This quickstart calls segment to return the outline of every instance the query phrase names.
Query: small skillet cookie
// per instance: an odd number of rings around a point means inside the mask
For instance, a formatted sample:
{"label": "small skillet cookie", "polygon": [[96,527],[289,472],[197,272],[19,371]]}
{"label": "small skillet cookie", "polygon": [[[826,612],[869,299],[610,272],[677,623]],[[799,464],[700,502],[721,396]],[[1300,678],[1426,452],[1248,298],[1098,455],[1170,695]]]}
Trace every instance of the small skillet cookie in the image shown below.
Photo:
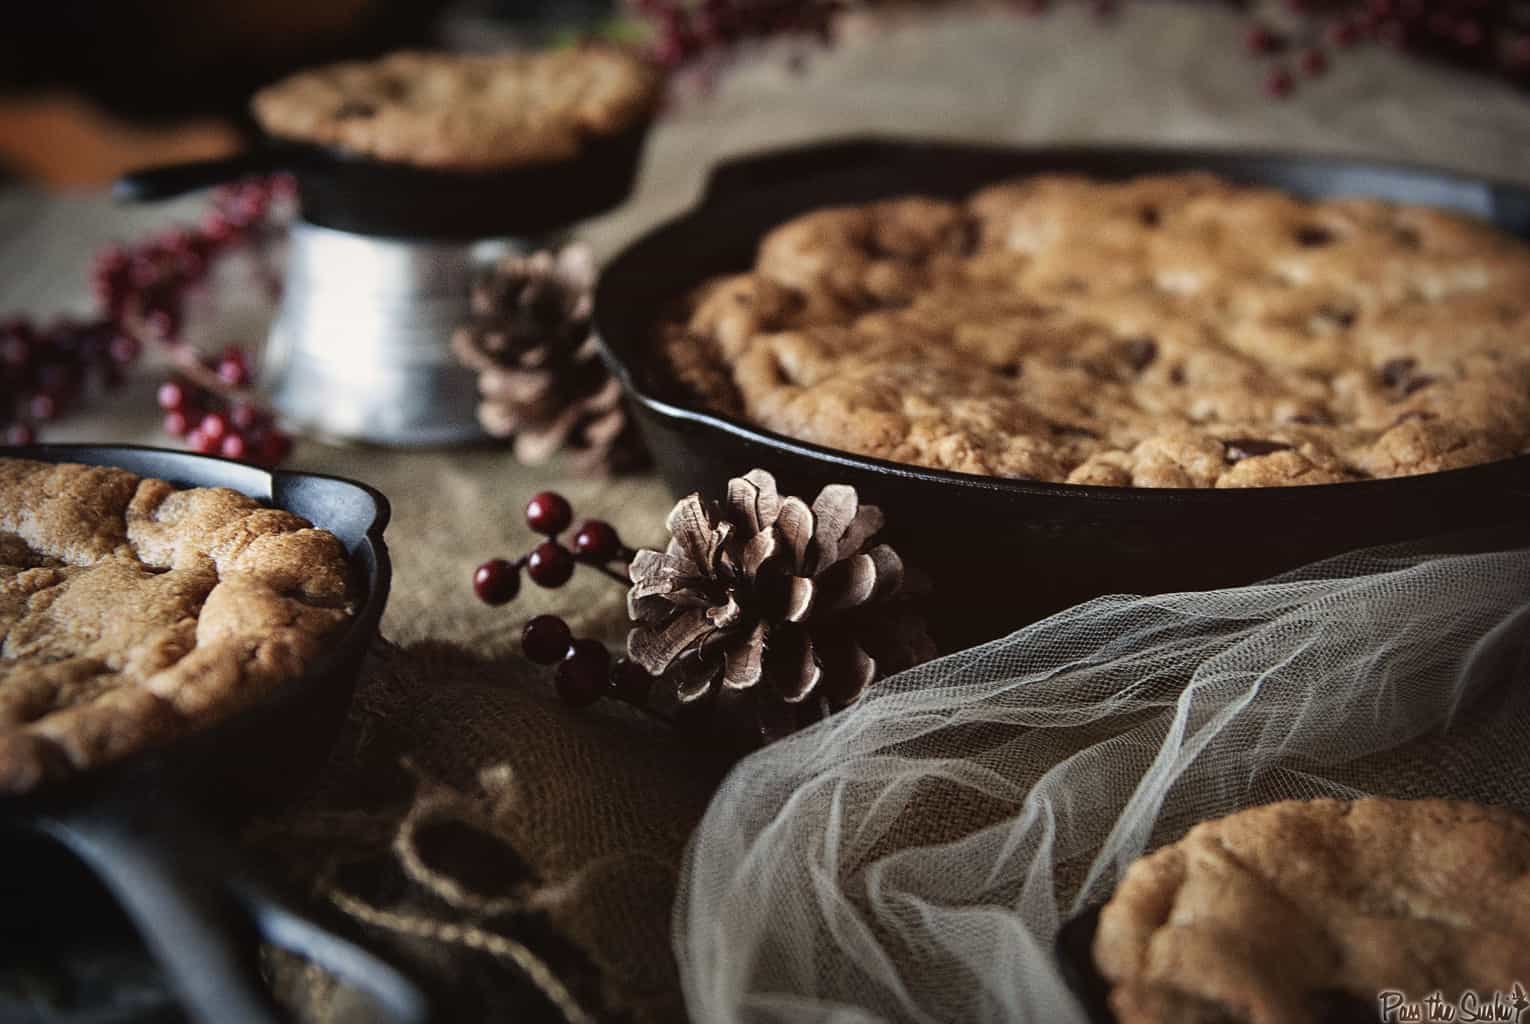
{"label": "small skillet cookie", "polygon": [[641,59],[613,47],[592,45],[530,54],[468,55],[403,51],[372,62],[341,63],[299,73],[261,90],[252,101],[253,114],[266,132],[278,138],[330,147],[356,156],[441,170],[486,171],[575,158],[588,140],[614,136],[652,116],[662,79]]}
{"label": "small skillet cookie", "polygon": [[339,539],[297,517],[221,487],[178,490],[170,484],[112,468],[0,458],[0,794],[16,794],[159,743],[229,714],[303,673],[323,650],[326,636],[350,616],[346,555]]}
{"label": "small skillet cookie", "polygon": [[1452,1004],[1467,990],[1486,998],[1530,981],[1530,821],[1504,809],[1449,800],[1290,801],[1258,807],[1194,827],[1183,839],[1133,863],[1100,917],[1093,948],[1096,965],[1110,986],[1110,1006],[1119,1024],[1237,1024],[1317,1024],[1333,1018],[1335,1007],[1369,1008],[1361,1019],[1375,1019],[1379,992],[1397,990],[1417,1002],[1436,990]]}

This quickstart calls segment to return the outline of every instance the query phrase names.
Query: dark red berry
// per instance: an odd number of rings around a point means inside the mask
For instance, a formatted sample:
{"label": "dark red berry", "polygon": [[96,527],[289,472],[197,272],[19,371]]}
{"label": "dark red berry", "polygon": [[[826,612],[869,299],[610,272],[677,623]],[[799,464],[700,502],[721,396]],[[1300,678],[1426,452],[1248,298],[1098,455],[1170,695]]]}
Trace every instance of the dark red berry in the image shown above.
{"label": "dark red berry", "polygon": [[167,411],[178,411],[184,409],[187,403],[187,389],[177,381],[167,381],[161,384],[157,392],[157,400],[160,407]]}
{"label": "dark red berry", "polygon": [[230,423],[239,430],[247,431],[259,425],[263,418],[259,409],[246,402],[237,402],[231,407],[229,415]]}
{"label": "dark red berry", "polygon": [[651,55],[654,62],[664,67],[672,67],[680,63],[686,55],[685,45],[679,37],[674,35],[665,35],[659,37],[653,44]]}
{"label": "dark red berry", "polygon": [[557,588],[566,583],[573,573],[576,564],[572,554],[567,549],[552,541],[546,541],[534,548],[527,560],[527,572],[538,585],[549,588]]}
{"label": "dark red berry", "polygon": [[0,342],[0,360],[9,368],[19,370],[25,368],[32,358],[33,352],[33,347],[28,337],[20,332],[7,334]]}
{"label": "dark red berry", "polygon": [[161,284],[164,275],[157,248],[146,245],[132,260],[127,274],[130,285],[135,291],[144,292],[152,290]]}
{"label": "dark red berry", "polygon": [[536,664],[553,665],[562,661],[569,653],[573,640],[571,632],[565,621],[557,616],[544,614],[532,618],[523,629],[522,648],[525,655]]}
{"label": "dark red berry", "polygon": [[130,261],[130,255],[124,246],[118,243],[109,243],[101,248],[96,255],[93,267],[93,272],[100,274],[112,273],[126,267]]}
{"label": "dark red berry", "polygon": [[248,443],[243,435],[237,432],[228,434],[221,439],[220,452],[227,459],[242,460],[248,455]]}
{"label": "dark red berry", "polygon": [[245,355],[239,349],[231,348],[224,353],[217,366],[217,375],[232,388],[247,388],[251,381],[251,372]]}
{"label": "dark red berry", "polygon": [[1250,52],[1259,55],[1272,53],[1281,47],[1281,38],[1265,25],[1254,25],[1248,32],[1245,39],[1245,45]]}
{"label": "dark red berry", "polygon": [[211,440],[221,442],[228,433],[228,419],[221,413],[213,412],[204,416],[197,429],[205,436]]}
{"label": "dark red berry", "polygon": [[140,353],[141,347],[137,339],[130,335],[121,333],[117,333],[112,336],[108,350],[110,358],[119,365],[126,365],[135,361]]}
{"label": "dark red berry", "polygon": [[40,393],[32,395],[27,404],[28,413],[33,420],[46,422],[55,418],[59,412],[59,402],[52,394]]}
{"label": "dark red berry", "polygon": [[518,594],[520,587],[520,574],[517,565],[503,559],[493,559],[478,566],[473,577],[474,590],[480,600],[489,605],[502,605],[514,599]]}
{"label": "dark red berry", "polygon": [[584,522],[574,536],[574,547],[579,556],[595,563],[602,564],[615,560],[619,556],[622,547],[620,539],[616,531],[609,523],[599,520],[591,520]]}
{"label": "dark red berry", "polygon": [[194,429],[186,435],[185,442],[190,450],[203,454],[213,454],[219,451],[219,440],[209,438],[198,429]]}
{"label": "dark red berry", "polygon": [[27,423],[13,423],[7,427],[5,435],[6,443],[11,446],[19,447],[33,444],[36,440],[35,430]]}
{"label": "dark red berry", "polygon": [[166,433],[174,437],[181,438],[185,437],[191,428],[190,420],[184,412],[178,410],[167,413],[163,422],[163,428]]}
{"label": "dark red berry", "polygon": [[529,526],[534,532],[547,536],[554,536],[566,530],[572,522],[573,512],[567,500],[557,493],[548,491],[536,494],[526,505],[526,520]]}
{"label": "dark red berry", "polygon": [[1294,87],[1294,79],[1290,72],[1283,68],[1277,68],[1269,74],[1265,81],[1266,92],[1274,98],[1284,98],[1290,95]]}
{"label": "dark red berry", "polygon": [[228,241],[237,233],[237,229],[220,210],[213,210],[206,215],[202,222],[202,231],[205,237],[216,246]]}
{"label": "dark red berry", "polygon": [[1303,73],[1309,77],[1319,77],[1328,70],[1328,60],[1323,51],[1313,48],[1305,51],[1301,56],[1300,65]]}
{"label": "dark red berry", "polygon": [[575,707],[582,707],[593,703],[606,693],[609,685],[610,655],[605,646],[594,639],[578,639],[572,643],[564,660],[558,665],[555,682],[558,694],[565,703]]}
{"label": "dark red berry", "polygon": [[172,340],[178,336],[180,331],[180,318],[178,314],[167,308],[158,308],[145,313],[145,324],[150,333],[161,340]]}
{"label": "dark red berry", "polygon": [[654,678],[640,665],[627,658],[620,658],[614,664],[611,673],[611,685],[615,695],[621,700],[640,707],[646,705]]}

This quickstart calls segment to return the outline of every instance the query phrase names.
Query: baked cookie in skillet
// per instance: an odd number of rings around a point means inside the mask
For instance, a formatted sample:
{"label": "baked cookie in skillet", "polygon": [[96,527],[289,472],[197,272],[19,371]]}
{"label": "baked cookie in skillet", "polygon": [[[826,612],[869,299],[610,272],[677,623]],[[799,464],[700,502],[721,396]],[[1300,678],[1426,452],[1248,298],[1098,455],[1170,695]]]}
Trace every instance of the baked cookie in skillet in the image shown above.
{"label": "baked cookie in skillet", "polygon": [[616,135],[652,117],[660,92],[661,76],[639,58],[614,47],[592,45],[529,53],[477,55],[403,51],[374,61],[339,63],[301,72],[257,92],[251,110],[266,133],[279,138],[330,147],[356,156],[442,170],[485,171],[573,159],[592,140]]}
{"label": "baked cookie in skillet", "polygon": [[1194,172],[1110,182],[1065,176],[1034,177],[987,187],[961,202],[912,197],[809,212],[773,229],[761,242],[752,270],[708,281],[658,333],[659,354],[683,395],[704,406],[801,440],[898,462],[976,474],[1091,485],[1206,488],[1318,484],[1427,473],[1511,457],[1530,449],[1530,246],[1464,215],[1367,199],[1307,200]]}
{"label": "baked cookie in skillet", "polygon": [[338,539],[298,517],[223,488],[180,488],[114,468],[0,458],[0,794],[18,793],[154,745],[227,715],[302,674],[324,650],[327,638],[351,616],[346,554]]}

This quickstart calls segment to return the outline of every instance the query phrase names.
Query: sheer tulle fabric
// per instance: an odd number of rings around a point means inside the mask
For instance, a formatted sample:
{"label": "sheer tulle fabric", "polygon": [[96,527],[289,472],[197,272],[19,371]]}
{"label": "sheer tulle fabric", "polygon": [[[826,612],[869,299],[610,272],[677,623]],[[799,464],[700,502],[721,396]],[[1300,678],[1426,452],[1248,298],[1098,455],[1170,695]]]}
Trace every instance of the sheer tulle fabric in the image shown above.
{"label": "sheer tulle fabric", "polygon": [[1454,796],[1530,809],[1530,690],[1525,642],[1530,636],[1530,551],[1460,552],[1382,550],[1345,556],[1257,586],[1210,593],[1098,599],[981,647],[933,662],[878,684],[858,706],[741,762],[714,798],[688,852],[675,914],[675,940],[690,1012],[699,1021],[1034,1021],[1049,1024],[1082,1019],[1056,968],[1051,944],[1063,920],[1107,896],[1126,864],[1200,820],[1281,798],[1326,796]]}

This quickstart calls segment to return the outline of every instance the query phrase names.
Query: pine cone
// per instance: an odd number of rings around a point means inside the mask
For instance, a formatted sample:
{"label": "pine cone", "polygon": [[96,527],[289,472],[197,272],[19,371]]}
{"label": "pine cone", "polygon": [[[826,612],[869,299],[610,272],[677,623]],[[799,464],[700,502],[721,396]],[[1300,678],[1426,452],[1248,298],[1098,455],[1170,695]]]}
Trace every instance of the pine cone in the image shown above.
{"label": "pine cone", "polygon": [[514,455],[525,464],[541,464],[561,448],[569,448],[582,469],[594,472],[636,470],[647,463],[641,442],[623,403],[620,386],[601,362],[591,332],[593,261],[586,246],[572,245],[555,252],[545,251],[505,257],[472,291],[473,319],[455,332],[452,345],[461,362],[479,373],[479,422],[491,436],[514,439]]}
{"label": "pine cone", "polygon": [[860,504],[855,489],[842,485],[825,486],[811,507],[797,497],[781,497],[769,472],[757,470],[729,482],[726,502],[720,506],[693,494],[677,504],[666,521],[672,536],[666,551],[640,550],[630,566],[629,616],[638,624],[628,635],[628,655],[651,674],[668,679],[681,705],[713,700],[741,709],[758,738],[768,739],[855,701],[874,680],[930,657],[934,653],[923,625],[906,607],[903,562],[889,546],[870,542],[884,522],[878,507]]}

